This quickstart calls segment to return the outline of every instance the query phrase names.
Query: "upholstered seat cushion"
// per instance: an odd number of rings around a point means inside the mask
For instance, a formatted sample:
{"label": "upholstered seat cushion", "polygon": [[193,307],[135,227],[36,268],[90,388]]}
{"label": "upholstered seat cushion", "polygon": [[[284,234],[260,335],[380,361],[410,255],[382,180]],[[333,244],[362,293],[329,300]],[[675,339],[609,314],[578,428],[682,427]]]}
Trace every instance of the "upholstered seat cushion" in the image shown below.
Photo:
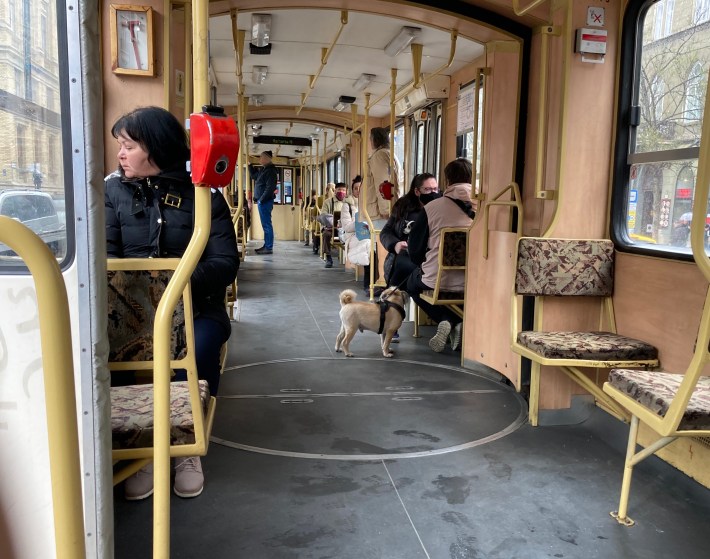
{"label": "upholstered seat cushion", "polygon": [[[662,372],[620,369],[612,369],[609,378],[609,383],[620,391],[628,395],[660,416],[664,418],[684,377],[683,375]],[[685,412],[679,426],[679,430],[703,430],[710,429],[710,377],[701,376],[689,401]]]}
{"label": "upholstered seat cushion", "polygon": [[616,334],[607,332],[546,332],[524,331],[519,333],[517,339],[519,344],[547,358],[556,359],[571,359],[605,361],[622,361],[655,360],[658,353],[655,347],[645,342]]}
{"label": "upholstered seat cushion", "polygon": [[[153,384],[111,387],[111,401],[112,415],[111,420],[113,436],[113,449],[143,448],[152,446],[154,429],[153,414]],[[187,382],[171,382],[171,444],[191,444],[195,442],[194,422],[191,412]],[[199,381],[200,398],[205,410],[209,401],[209,389],[206,381]]]}
{"label": "upholstered seat cushion", "polygon": [[[439,291],[438,300],[464,300],[464,292]],[[432,298],[434,297],[434,290],[426,290],[422,292],[422,295]]]}

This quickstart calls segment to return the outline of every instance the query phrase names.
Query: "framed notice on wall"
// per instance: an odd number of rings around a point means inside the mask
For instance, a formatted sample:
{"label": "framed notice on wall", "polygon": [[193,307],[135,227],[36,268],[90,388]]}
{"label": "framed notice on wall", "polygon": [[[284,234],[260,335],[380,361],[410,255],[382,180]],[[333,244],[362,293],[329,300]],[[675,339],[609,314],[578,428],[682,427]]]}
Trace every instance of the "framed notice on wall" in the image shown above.
{"label": "framed notice on wall", "polygon": [[112,71],[117,74],[144,76],[154,76],[153,11],[151,7],[134,5],[120,5],[110,4],[110,13],[111,57]]}
{"label": "framed notice on wall", "polygon": [[458,96],[457,119],[457,135],[463,134],[474,129],[474,106],[475,88],[473,84],[460,90]]}

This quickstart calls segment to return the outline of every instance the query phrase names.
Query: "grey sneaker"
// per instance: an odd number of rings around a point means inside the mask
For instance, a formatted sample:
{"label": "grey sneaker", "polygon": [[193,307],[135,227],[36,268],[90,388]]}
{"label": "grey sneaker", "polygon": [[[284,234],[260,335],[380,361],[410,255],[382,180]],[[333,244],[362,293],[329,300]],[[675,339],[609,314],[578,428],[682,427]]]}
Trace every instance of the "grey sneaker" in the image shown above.
{"label": "grey sneaker", "polygon": [[456,350],[460,347],[462,339],[462,322],[458,322],[453,328],[450,334],[449,339],[451,346],[452,350]]}
{"label": "grey sneaker", "polygon": [[153,470],[153,463],[151,462],[126,479],[124,487],[125,498],[130,501],[141,500],[146,498],[153,494],[154,489]]}
{"label": "grey sneaker", "polygon": [[196,497],[202,493],[204,485],[204,478],[202,470],[200,457],[182,457],[176,458],[175,467],[174,493],[178,496],[184,498]]}
{"label": "grey sneaker", "polygon": [[443,351],[445,349],[447,341],[452,329],[450,322],[446,321],[441,321],[438,325],[437,329],[437,333],[430,339],[429,344],[430,347],[433,351],[438,353]]}

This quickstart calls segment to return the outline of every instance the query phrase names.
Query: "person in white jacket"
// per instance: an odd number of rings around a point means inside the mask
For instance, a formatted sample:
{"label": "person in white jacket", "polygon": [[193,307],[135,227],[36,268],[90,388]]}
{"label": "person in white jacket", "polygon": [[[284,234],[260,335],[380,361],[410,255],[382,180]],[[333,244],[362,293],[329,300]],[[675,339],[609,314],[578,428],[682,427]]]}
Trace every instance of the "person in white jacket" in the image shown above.
{"label": "person in white jacket", "polygon": [[[393,159],[394,165],[390,166],[390,149],[389,134],[385,128],[373,128],[370,133],[370,148],[372,152],[368,161],[367,201],[366,210],[376,229],[381,229],[389,217],[390,211],[390,201],[383,198],[379,191],[379,187],[385,180],[393,184],[393,195],[392,204],[399,198],[402,181],[402,172],[400,163],[395,156]],[[363,208],[361,197],[359,207]]]}

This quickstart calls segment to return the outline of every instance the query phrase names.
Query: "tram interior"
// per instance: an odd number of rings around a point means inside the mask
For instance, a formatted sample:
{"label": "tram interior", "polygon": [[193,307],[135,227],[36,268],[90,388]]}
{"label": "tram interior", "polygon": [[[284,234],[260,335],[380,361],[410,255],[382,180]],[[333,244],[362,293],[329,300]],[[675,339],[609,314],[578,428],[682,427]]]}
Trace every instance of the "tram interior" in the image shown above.
{"label": "tram interior", "polygon": [[[601,6],[576,2],[535,2],[523,10],[516,0],[448,2],[233,0],[145,2],[145,6],[87,5],[67,17],[65,34],[49,35],[55,54],[70,45],[50,94],[29,96],[17,72],[9,107],[45,105],[49,132],[33,121],[16,123],[15,166],[0,151],[0,192],[38,190],[50,195],[68,234],[53,248],[68,291],[79,419],[87,557],[466,559],[707,557],[710,511],[710,439],[701,428],[635,465],[629,504],[630,528],[609,516],[619,502],[631,417],[605,386],[610,366],[550,362],[515,350],[520,330],[588,332],[601,329],[603,310],[612,310],[611,330],[658,348],[659,369],[701,375],[708,358],[695,342],[709,333],[707,241],[697,223],[706,214],[692,198],[708,194],[700,179],[710,170],[701,146],[705,86],[710,58],[710,10],[700,13],[692,0],[608,1]],[[231,209],[242,258],[230,301],[231,331],[207,452],[202,458],[204,492],[194,499],[169,498],[169,555],[156,553],[157,496],[127,502],[122,483],[113,486],[106,359],[103,177],[116,169],[116,144],[110,124],[135,106],[162,105],[183,121],[205,104],[221,105],[238,126],[241,143],[234,182],[223,191]],[[350,359],[335,351],[341,291],[351,288],[363,302],[382,288],[384,247],[368,272],[334,247],[331,268],[311,243],[321,232],[302,205],[312,190],[323,197],[327,185],[368,175],[368,132],[378,126],[389,130],[392,152],[403,168],[400,197],[417,173],[432,173],[444,191],[444,165],[462,156],[473,164],[471,204],[477,213],[468,233],[462,348],[433,353],[428,343],[438,327],[410,305],[391,359],[383,358],[378,335],[367,331],[355,335]],[[0,557],[56,557],[53,512],[41,374],[38,319],[24,316],[38,306],[30,278],[13,252],[0,254],[0,370],[26,371],[20,379],[0,374],[0,448],[29,460],[27,469],[0,464]],[[605,308],[589,296],[548,298],[515,292],[520,237],[614,240],[613,282]],[[642,62],[664,41],[701,67],[690,66],[682,125],[662,118],[677,99],[657,97],[667,84],[659,77],[635,93],[642,126],[631,134],[630,159],[619,158],[629,43],[629,12],[640,18]],[[268,149],[280,177],[273,212],[274,254],[258,254],[265,238],[247,169]],[[151,70],[140,69],[139,42],[127,42],[138,69],[112,51],[112,10],[152,14]],[[606,31],[606,54],[584,61],[574,46],[575,32],[590,28]],[[65,23],[43,1],[30,19],[48,15],[57,29]],[[639,445],[649,447],[655,436],[642,417]],[[12,44],[11,15],[5,30],[0,24],[0,47]],[[35,55],[34,64],[50,73],[56,60]],[[33,163],[21,152],[46,140]],[[640,146],[656,135],[663,147]],[[7,14],[27,15],[12,1]],[[70,154],[59,153],[63,133]]]}

